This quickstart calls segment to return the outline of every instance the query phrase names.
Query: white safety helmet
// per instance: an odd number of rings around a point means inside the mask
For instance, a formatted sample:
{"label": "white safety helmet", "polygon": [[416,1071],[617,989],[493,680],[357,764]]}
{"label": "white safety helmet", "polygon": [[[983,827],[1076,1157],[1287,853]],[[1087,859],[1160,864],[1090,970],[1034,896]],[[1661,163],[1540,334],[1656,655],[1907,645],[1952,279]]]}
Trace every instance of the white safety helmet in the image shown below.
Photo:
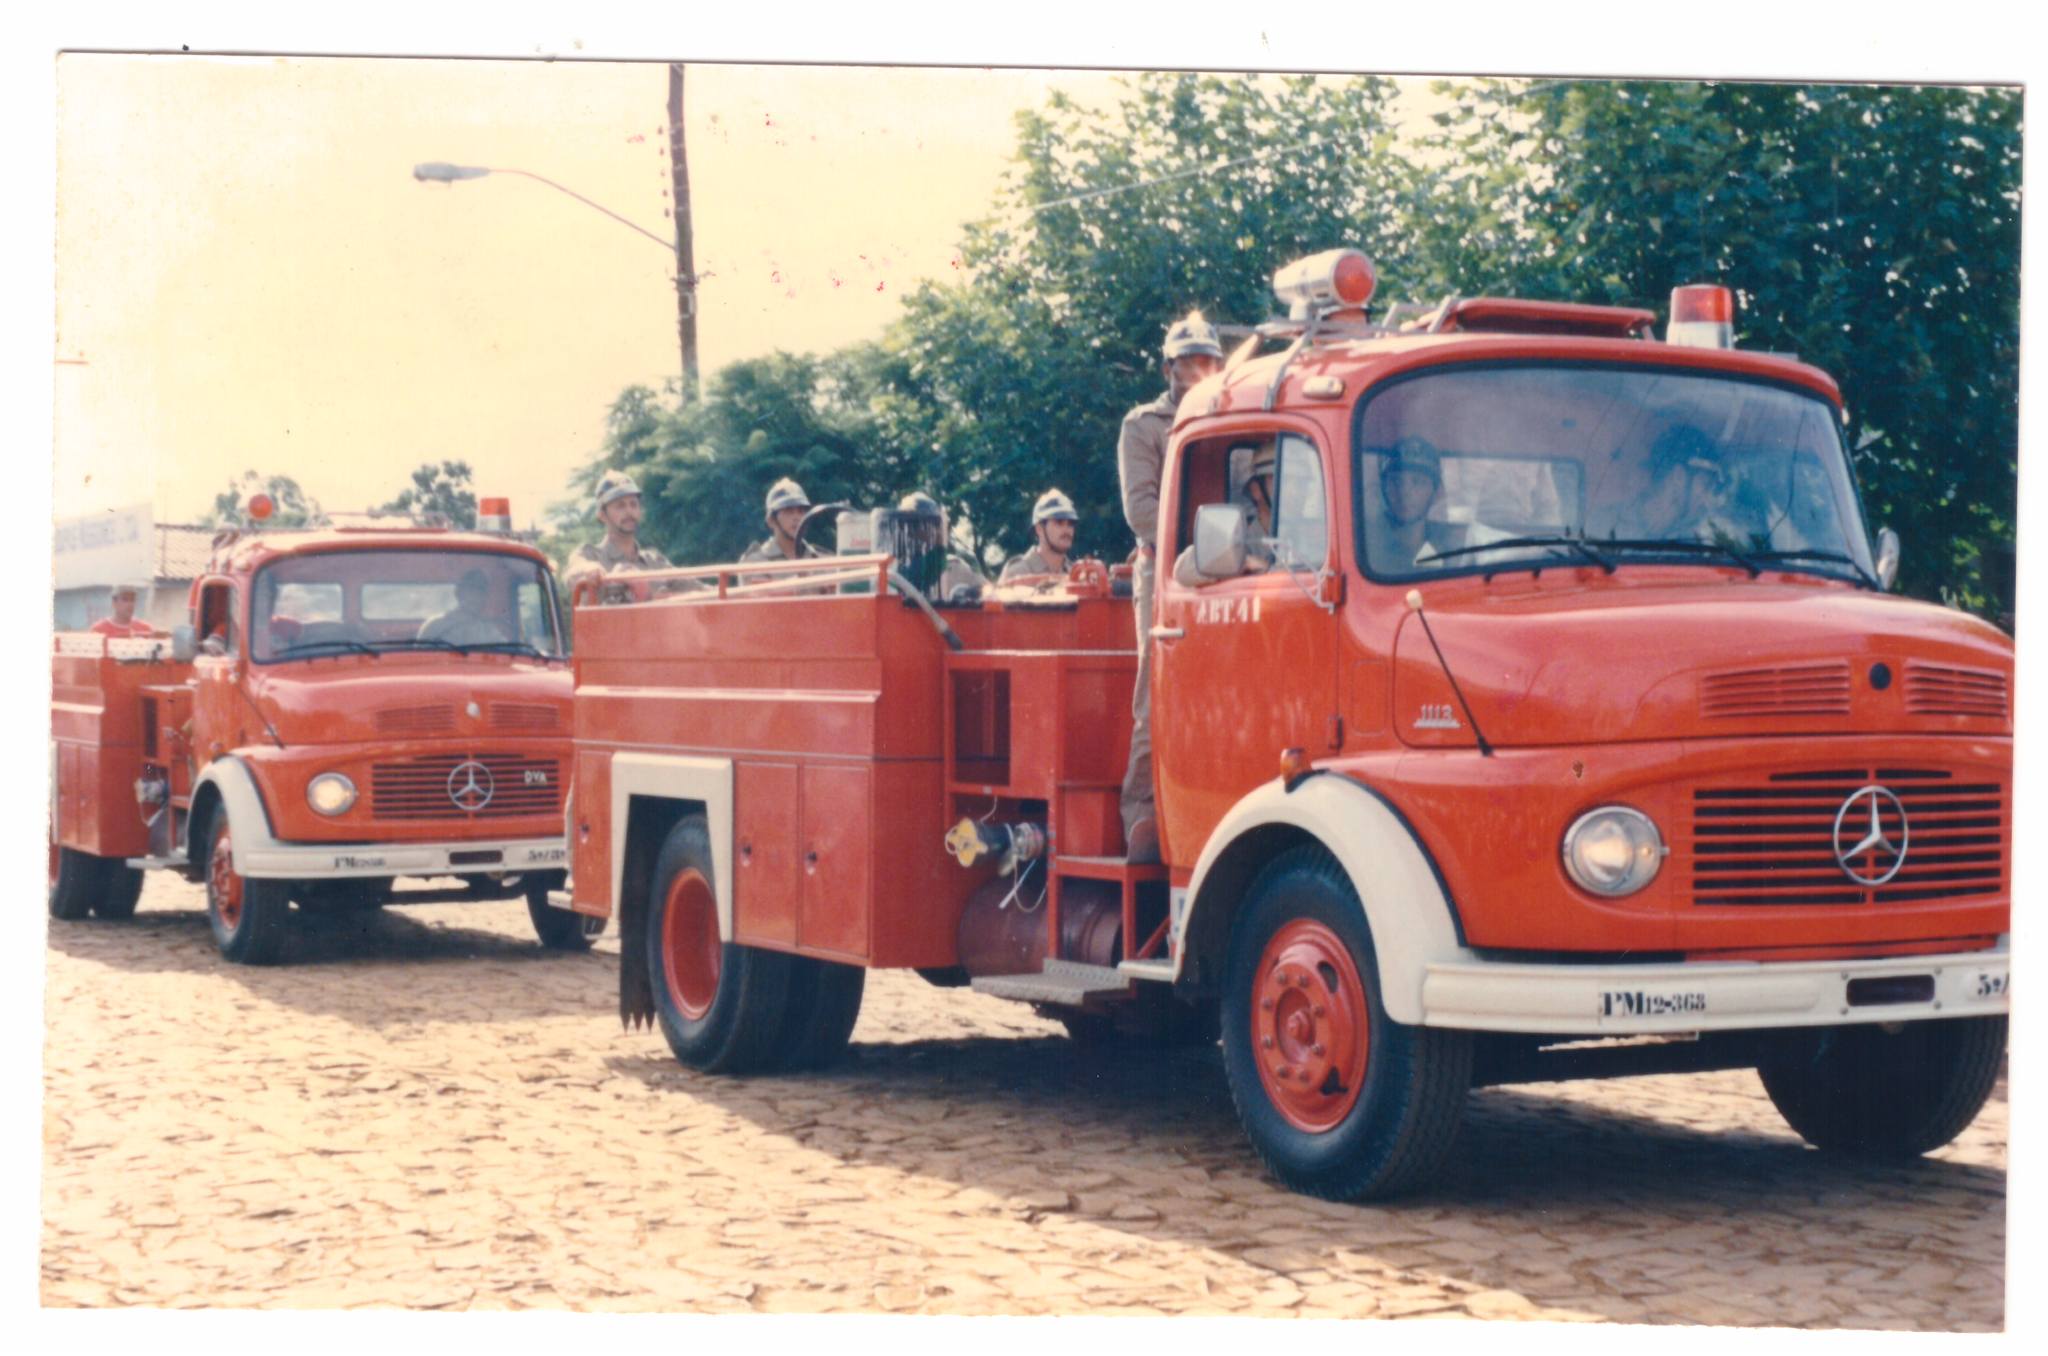
{"label": "white safety helmet", "polygon": [[601,516],[602,509],[613,501],[628,496],[638,496],[642,493],[633,478],[623,471],[613,470],[606,473],[597,484],[594,494],[593,516]]}
{"label": "white safety helmet", "polygon": [[1164,343],[1164,356],[1169,362],[1184,356],[1203,354],[1221,358],[1223,354],[1217,329],[1203,317],[1199,310],[1195,310],[1169,327]]}
{"label": "white safety helmet", "polygon": [[811,504],[802,487],[792,478],[784,477],[773,484],[766,494],[764,516],[771,524],[777,512],[788,508],[810,509]]}
{"label": "white safety helmet", "polygon": [[1045,492],[1034,504],[1031,525],[1035,527],[1048,520],[1078,521],[1078,515],[1071,500],[1057,487]]}

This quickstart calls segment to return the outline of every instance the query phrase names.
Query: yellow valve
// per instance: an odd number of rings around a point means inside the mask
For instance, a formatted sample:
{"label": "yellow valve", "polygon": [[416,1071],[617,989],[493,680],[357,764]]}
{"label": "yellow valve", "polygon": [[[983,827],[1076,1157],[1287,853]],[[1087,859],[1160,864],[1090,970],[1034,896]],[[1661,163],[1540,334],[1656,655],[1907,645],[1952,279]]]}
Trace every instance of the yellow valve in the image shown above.
{"label": "yellow valve", "polygon": [[944,845],[947,852],[955,856],[962,867],[971,866],[986,849],[975,822],[971,817],[964,817],[945,834]]}

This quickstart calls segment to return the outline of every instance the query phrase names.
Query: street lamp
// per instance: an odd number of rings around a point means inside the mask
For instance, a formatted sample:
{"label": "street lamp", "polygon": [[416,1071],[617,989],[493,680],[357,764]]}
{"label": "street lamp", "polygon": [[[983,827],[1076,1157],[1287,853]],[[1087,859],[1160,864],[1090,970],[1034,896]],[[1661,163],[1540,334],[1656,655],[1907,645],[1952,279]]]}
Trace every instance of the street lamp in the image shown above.
{"label": "street lamp", "polygon": [[[533,180],[565,194],[649,239],[674,256],[680,253],[678,244],[642,227],[608,208],[544,176],[517,168],[456,165],[448,162],[422,162],[413,166],[412,175],[418,182],[447,184],[494,175],[515,175]],[[696,367],[694,348],[694,277],[685,276],[679,271],[677,279],[679,298],[679,329],[683,337],[682,357],[686,381],[694,386]]]}

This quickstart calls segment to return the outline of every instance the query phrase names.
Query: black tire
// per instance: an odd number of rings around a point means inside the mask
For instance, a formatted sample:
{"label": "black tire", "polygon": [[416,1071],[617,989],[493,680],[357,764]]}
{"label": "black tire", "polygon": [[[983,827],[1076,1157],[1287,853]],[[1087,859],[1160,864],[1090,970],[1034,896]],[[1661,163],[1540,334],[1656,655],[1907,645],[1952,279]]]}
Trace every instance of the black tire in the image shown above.
{"label": "black tire", "polygon": [[578,952],[589,950],[594,940],[604,932],[608,920],[554,907],[548,900],[549,890],[559,887],[559,881],[551,874],[536,878],[526,886],[525,899],[530,920],[541,945],[548,950]]}
{"label": "black tire", "polygon": [[1784,1033],[1757,1067],[1765,1090],[1788,1124],[1807,1141],[1823,1151],[1872,1157],[1911,1158],[1950,1143],[1975,1118],[1995,1087],[2007,1044],[2008,1018],[2002,1016],[1914,1021],[1890,1031],[1881,1026],[1863,1025]]}
{"label": "black tire", "polygon": [[[1253,1145],[1272,1174],[1294,1191],[1333,1200],[1383,1199],[1418,1188],[1436,1174],[1450,1155],[1471,1081],[1471,1034],[1395,1023],[1385,1012],[1370,929],[1348,876],[1326,849],[1304,845],[1272,861],[1255,880],[1232,929],[1221,1015],[1223,1058],[1234,1105]],[[1280,1108],[1261,1068],[1261,1050],[1273,1063],[1273,1087],[1300,1076],[1303,1085],[1284,1094],[1297,1118],[1328,1121],[1303,1127]],[[1255,1046],[1265,1025],[1276,1031],[1274,1047]],[[1281,950],[1268,962],[1268,949],[1286,933]],[[1326,1056],[1325,1040],[1340,1053]],[[1277,993],[1275,1009],[1262,1005]]]}
{"label": "black tire", "polygon": [[860,1012],[866,972],[863,967],[803,957],[791,957],[789,996],[782,1027],[777,1036],[772,1068],[795,1073],[829,1066],[843,1055]]}
{"label": "black tire", "polygon": [[143,883],[143,872],[126,865],[123,860],[103,858],[104,868],[100,889],[92,904],[93,915],[104,921],[125,921],[133,918]]}
{"label": "black tire", "polygon": [[84,919],[90,914],[104,887],[105,868],[110,860],[70,848],[53,845],[48,898],[48,915],[54,919],[72,921]]}
{"label": "black tire", "polygon": [[[742,1073],[772,1067],[789,1002],[791,956],[716,939],[715,882],[706,823],[700,814],[680,819],[664,840],[650,884],[645,939],[649,984],[656,1020],[678,1061],[704,1071]],[[671,913],[678,912],[677,936],[690,938],[695,949],[683,949],[710,962],[707,982],[706,967],[678,970],[673,984],[665,939]]]}
{"label": "black tire", "polygon": [[209,924],[221,954],[231,962],[253,965],[272,964],[282,956],[289,928],[291,883],[283,880],[246,878],[233,871],[230,848],[231,828],[225,807],[215,812],[207,834],[206,886]]}

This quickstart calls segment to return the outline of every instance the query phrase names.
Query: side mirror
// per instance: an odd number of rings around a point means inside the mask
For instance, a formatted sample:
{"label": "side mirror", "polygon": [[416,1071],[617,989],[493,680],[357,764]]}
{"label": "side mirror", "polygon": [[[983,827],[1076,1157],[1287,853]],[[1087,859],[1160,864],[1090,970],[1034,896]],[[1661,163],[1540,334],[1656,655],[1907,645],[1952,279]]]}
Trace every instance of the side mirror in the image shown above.
{"label": "side mirror", "polygon": [[1879,531],[1875,554],[1875,573],[1882,589],[1889,592],[1896,578],[1900,562],[1901,544],[1897,533],[1888,526]]}
{"label": "side mirror", "polygon": [[176,662],[185,663],[193,660],[197,652],[197,644],[194,629],[190,624],[181,624],[172,628],[170,637],[171,649],[171,658]]}
{"label": "side mirror", "polygon": [[1194,527],[1194,567],[1201,575],[1215,579],[1235,577],[1244,571],[1247,548],[1247,518],[1245,510],[1239,505],[1226,503],[1205,505],[1197,509]]}

